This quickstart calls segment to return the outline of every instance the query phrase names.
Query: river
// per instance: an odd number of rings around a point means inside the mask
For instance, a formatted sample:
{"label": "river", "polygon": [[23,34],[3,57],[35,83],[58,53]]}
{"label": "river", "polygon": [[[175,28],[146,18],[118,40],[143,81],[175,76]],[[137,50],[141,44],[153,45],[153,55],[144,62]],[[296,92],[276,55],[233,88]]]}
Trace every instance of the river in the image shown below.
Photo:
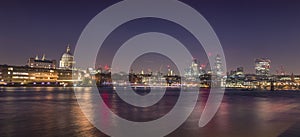
{"label": "river", "polygon": [[[208,95],[208,91],[201,91],[196,107],[186,122],[168,136],[173,137],[196,137],[200,136],[207,137],[253,137],[300,136],[300,94],[296,91],[280,91],[272,93],[265,91],[249,91],[227,90],[218,112],[209,124],[201,128],[197,126],[202,109],[198,109],[205,105],[205,100]],[[0,136],[94,136],[107,136],[93,126],[84,115],[79,106],[75,95],[72,88],[56,87],[0,87]],[[116,93],[109,90],[103,89],[102,96],[109,107],[117,114],[127,119],[139,122],[153,120],[163,116],[171,110],[178,97],[178,92],[168,91],[159,103],[153,107],[147,108],[138,108],[129,106],[117,97]]]}

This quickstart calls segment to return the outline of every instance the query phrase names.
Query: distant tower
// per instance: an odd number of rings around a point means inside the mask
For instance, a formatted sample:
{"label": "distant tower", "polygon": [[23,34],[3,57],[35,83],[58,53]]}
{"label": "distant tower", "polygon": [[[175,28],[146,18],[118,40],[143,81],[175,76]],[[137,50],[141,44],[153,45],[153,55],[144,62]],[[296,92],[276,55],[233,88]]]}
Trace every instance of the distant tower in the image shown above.
{"label": "distant tower", "polygon": [[170,65],[167,66],[168,70],[167,75],[170,76],[174,75],[173,74],[173,70],[172,72]]}
{"label": "distant tower", "polygon": [[191,71],[192,75],[193,76],[197,76],[195,77],[199,76],[199,70],[198,63],[196,58],[194,58],[191,66],[192,73]]}
{"label": "distant tower", "polygon": [[142,69],[141,72],[142,76],[144,73],[144,71]]}
{"label": "distant tower", "polygon": [[45,54],[43,54],[42,59],[44,62],[46,59]]}
{"label": "distant tower", "polygon": [[71,50],[69,45],[68,44],[66,52],[62,55],[60,62],[60,68],[65,69],[71,69],[73,68],[75,63],[73,55],[71,54]]}
{"label": "distant tower", "polygon": [[265,76],[271,75],[270,74],[270,67],[271,61],[267,58],[258,58],[260,59],[256,59],[255,62],[255,67],[256,75]]}
{"label": "distant tower", "polygon": [[200,68],[202,69],[199,65],[197,59],[195,58],[193,58],[191,66],[189,66],[189,67],[185,69],[185,71],[184,75],[187,80],[191,80],[193,81],[199,78],[200,74]]}
{"label": "distant tower", "polygon": [[224,74],[224,70],[221,57],[219,56],[221,55],[217,55],[215,59],[214,70],[215,74],[219,76],[223,75]]}

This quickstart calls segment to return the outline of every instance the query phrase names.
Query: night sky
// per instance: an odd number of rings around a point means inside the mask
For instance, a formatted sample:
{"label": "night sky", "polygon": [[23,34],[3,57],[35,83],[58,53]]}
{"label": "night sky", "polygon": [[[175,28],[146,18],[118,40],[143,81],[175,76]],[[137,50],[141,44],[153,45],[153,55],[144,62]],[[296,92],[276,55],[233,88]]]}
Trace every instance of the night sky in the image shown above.
{"label": "night sky", "polygon": [[[262,57],[270,58],[272,62],[271,67],[273,73],[283,65],[286,72],[300,74],[300,65],[299,61],[300,55],[300,1],[294,0],[250,0],[246,1],[242,0],[233,1],[229,0],[183,0],[183,2],[191,6],[200,12],[208,21],[214,29],[220,40],[225,52],[228,70],[234,69],[241,66],[245,67],[246,72],[254,73],[254,59]],[[24,65],[29,57],[45,54],[47,58],[59,60],[61,54],[65,51],[67,44],[71,44],[72,51],[73,50],[82,30],[92,18],[105,8],[117,2],[119,2],[115,0],[34,0],[1,0],[0,5],[0,64]],[[129,26],[123,26],[123,31],[127,29],[129,33],[133,33],[145,31],[145,28],[162,28],[162,31],[167,31],[173,27],[167,23],[157,20],[153,20],[146,23],[147,19],[128,23]],[[201,48],[195,48],[200,52],[194,52],[194,56],[199,59],[201,64],[206,64],[207,62]],[[170,34],[180,37],[183,31],[178,27]],[[182,38],[191,46],[198,46],[189,38]],[[116,47],[113,42],[106,44],[111,46],[112,49]],[[142,58],[147,61],[147,56]],[[153,58],[158,58],[156,54]],[[167,25],[171,27],[163,27]],[[122,32],[122,27],[119,31]]]}

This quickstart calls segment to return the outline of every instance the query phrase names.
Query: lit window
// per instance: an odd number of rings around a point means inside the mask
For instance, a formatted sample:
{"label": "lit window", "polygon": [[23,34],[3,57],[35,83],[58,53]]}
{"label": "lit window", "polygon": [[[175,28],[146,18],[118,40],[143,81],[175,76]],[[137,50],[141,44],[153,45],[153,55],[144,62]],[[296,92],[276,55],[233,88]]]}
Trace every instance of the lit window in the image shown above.
{"label": "lit window", "polygon": [[13,72],[13,75],[28,75],[28,73],[18,72]]}
{"label": "lit window", "polygon": [[28,77],[24,77],[20,76],[22,77],[18,76],[14,76],[11,78],[16,79],[28,79]]}

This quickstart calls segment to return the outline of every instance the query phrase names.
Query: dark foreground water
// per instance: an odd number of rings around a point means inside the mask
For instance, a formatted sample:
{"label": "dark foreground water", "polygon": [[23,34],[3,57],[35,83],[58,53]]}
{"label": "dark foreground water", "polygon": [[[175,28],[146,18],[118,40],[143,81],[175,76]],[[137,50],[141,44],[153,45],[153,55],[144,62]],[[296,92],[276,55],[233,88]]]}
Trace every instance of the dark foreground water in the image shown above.
{"label": "dark foreground water", "polygon": [[[202,91],[198,99],[197,107],[185,123],[169,135],[171,137],[196,137],[200,136],[205,137],[271,137],[280,136],[285,137],[296,136],[300,136],[300,91],[270,92],[237,91],[229,90],[224,97],[222,103],[218,112],[212,121],[203,128],[199,128],[197,124],[202,110],[200,107],[205,105],[205,100],[208,95],[208,91]],[[77,103],[76,98],[71,88],[0,88],[0,136],[19,136],[23,137],[28,136],[105,136],[87,120]],[[171,109],[176,101],[178,92],[174,91],[167,92],[163,100],[153,107],[147,108],[138,108],[126,105],[114,92],[107,90],[103,90],[102,96],[109,107],[117,114],[127,119],[135,121],[148,121],[161,117]]]}

